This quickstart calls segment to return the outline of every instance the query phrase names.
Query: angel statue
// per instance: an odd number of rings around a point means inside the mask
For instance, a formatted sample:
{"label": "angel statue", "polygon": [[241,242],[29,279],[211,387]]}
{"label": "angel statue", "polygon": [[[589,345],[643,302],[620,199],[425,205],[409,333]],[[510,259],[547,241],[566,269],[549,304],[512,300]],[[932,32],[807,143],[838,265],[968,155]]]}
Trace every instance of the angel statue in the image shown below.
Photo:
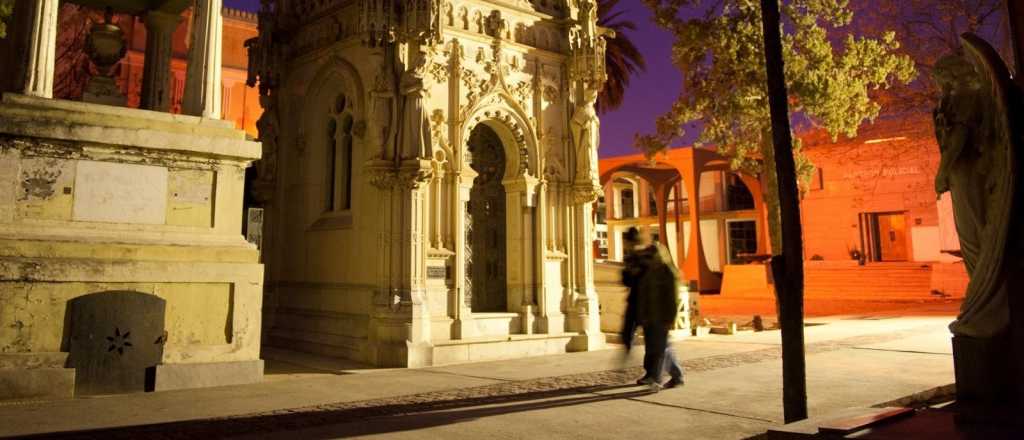
{"label": "angel statue", "polygon": [[587,88],[584,92],[584,98],[577,106],[571,119],[570,127],[576,152],[576,170],[575,185],[589,195],[593,193],[595,199],[600,187],[598,180],[599,121],[595,109],[598,89]]}
{"label": "angel statue", "polygon": [[1012,81],[1007,67],[994,49],[982,39],[972,34],[961,36],[965,53],[948,55],[940,59],[933,70],[934,79],[942,91],[942,97],[934,112],[935,131],[941,154],[940,164],[935,181],[937,194],[951,192],[955,221],[965,265],[970,279],[959,315],[950,327],[955,335],[979,338],[990,338],[1008,331],[1010,320],[1008,295],[1011,283],[1006,282],[1024,256],[1022,238],[1010,226],[1022,220],[1012,218],[1015,202],[1020,203],[1021,189],[1016,180],[1023,151],[1021,91]]}

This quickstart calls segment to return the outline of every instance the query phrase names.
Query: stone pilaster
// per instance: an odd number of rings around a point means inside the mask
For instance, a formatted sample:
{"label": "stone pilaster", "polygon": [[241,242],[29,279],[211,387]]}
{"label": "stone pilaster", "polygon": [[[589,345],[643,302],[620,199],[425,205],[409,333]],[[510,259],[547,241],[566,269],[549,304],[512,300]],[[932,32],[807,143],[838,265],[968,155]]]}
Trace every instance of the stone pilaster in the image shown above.
{"label": "stone pilaster", "polygon": [[432,168],[429,160],[409,160],[402,163],[398,175],[398,185],[395,191],[399,194],[401,206],[401,221],[399,269],[400,277],[399,286],[402,305],[408,307],[410,324],[406,335],[407,367],[429,366],[433,364],[433,347],[431,343],[431,319],[426,289],[426,240],[425,227],[429,210],[426,203],[427,183],[430,179]]}
{"label": "stone pilaster", "polygon": [[157,11],[151,11],[146,14],[145,21],[147,35],[140,108],[165,112],[169,110],[171,98],[170,79],[173,34],[181,19],[180,15]]}
{"label": "stone pilaster", "polygon": [[34,7],[31,25],[31,35],[29,45],[29,58],[24,87],[24,94],[44,98],[53,98],[53,92],[58,14],[59,0],[34,0],[32,3]]}
{"label": "stone pilaster", "polygon": [[520,333],[527,334],[533,333],[536,308],[536,303],[538,260],[543,260],[536,232],[537,191],[539,180],[531,175],[524,175],[505,183],[506,197],[507,252],[508,288],[507,307],[509,312],[520,313],[521,324]]}
{"label": "stone pilaster", "polygon": [[198,0],[195,10],[193,30],[184,97],[182,107],[185,114],[217,119],[221,118],[221,75],[222,53],[222,0]]}
{"label": "stone pilaster", "polygon": [[598,297],[594,283],[594,262],[592,242],[594,235],[592,213],[593,203],[579,203],[572,207],[573,232],[570,258],[574,267],[576,295],[570,314],[570,330],[580,334],[571,340],[570,344],[573,351],[588,351],[603,347],[606,338],[600,329],[600,314]]}
{"label": "stone pilaster", "polygon": [[453,215],[453,245],[456,256],[454,262],[454,278],[455,294],[449,307],[450,313],[454,319],[452,334],[452,339],[461,339],[474,336],[472,330],[472,311],[470,303],[471,286],[467,281],[469,275],[467,271],[467,259],[470,246],[467,235],[468,222],[467,215],[467,206],[474,180],[478,176],[475,171],[467,167],[458,173],[454,180],[454,199],[455,211]]}

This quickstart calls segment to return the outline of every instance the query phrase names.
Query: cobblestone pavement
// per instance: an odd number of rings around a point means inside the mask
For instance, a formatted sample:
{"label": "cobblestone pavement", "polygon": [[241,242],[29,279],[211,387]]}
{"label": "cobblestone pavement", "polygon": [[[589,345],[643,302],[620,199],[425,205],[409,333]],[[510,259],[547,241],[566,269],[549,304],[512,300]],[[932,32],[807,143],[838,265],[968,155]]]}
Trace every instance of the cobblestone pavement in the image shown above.
{"label": "cobblestone pavement", "polygon": [[[511,381],[482,386],[377,399],[332,404],[223,418],[81,432],[37,436],[32,438],[117,439],[140,438],[165,439],[192,439],[265,434],[321,426],[341,424],[369,419],[472,407],[555,398],[627,387],[644,372],[640,366],[623,369],[558,376],[519,381]],[[781,347],[776,346],[753,351],[687,360],[681,363],[688,374],[761,362],[781,359]],[[918,335],[934,330],[934,326],[923,326],[900,331],[851,337],[807,344],[804,348],[808,356],[863,345],[882,343]]]}

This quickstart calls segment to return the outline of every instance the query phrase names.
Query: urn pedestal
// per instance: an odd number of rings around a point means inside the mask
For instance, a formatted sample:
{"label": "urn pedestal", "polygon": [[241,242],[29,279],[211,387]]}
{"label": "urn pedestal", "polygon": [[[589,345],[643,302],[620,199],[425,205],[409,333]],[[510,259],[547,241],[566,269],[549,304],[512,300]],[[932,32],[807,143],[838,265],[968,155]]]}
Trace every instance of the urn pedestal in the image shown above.
{"label": "urn pedestal", "polygon": [[124,33],[120,28],[111,22],[111,14],[108,10],[104,23],[98,23],[92,26],[86,45],[87,54],[96,68],[97,74],[92,76],[87,83],[82,99],[82,101],[115,106],[125,106],[126,98],[118,86],[113,76],[114,69],[126,53],[127,48],[124,39]]}

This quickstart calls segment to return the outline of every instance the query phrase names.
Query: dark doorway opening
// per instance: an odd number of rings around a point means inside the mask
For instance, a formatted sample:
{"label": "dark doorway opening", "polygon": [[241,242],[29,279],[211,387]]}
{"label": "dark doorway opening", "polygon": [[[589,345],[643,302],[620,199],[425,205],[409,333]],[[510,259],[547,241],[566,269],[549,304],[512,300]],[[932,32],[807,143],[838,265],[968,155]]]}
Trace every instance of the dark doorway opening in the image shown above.
{"label": "dark doorway opening", "polygon": [[471,168],[479,174],[474,181],[467,206],[466,253],[467,290],[470,295],[470,304],[472,312],[507,312],[506,193],[502,182],[505,172],[505,158],[501,140],[491,128],[481,124],[470,133],[469,146]]}

